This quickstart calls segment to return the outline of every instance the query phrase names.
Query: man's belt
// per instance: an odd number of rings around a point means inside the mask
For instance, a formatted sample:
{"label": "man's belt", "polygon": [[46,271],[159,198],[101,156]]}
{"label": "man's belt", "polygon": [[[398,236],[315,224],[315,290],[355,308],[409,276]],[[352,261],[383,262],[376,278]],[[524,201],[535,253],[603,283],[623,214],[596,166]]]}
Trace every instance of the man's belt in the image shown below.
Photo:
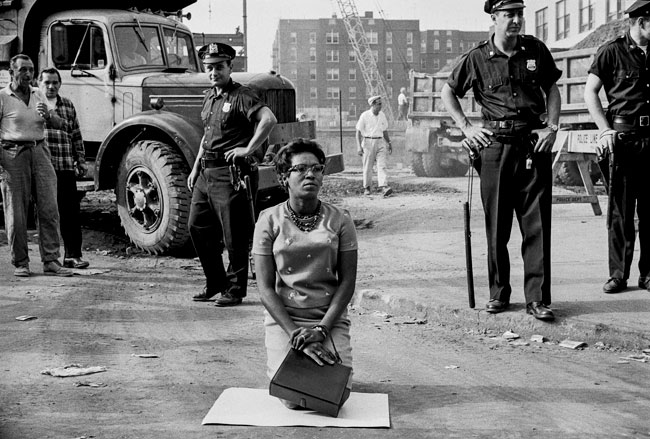
{"label": "man's belt", "polygon": [[650,128],[650,115],[634,116],[625,116],[615,115],[613,118],[613,123],[618,124],[630,125],[635,127],[645,127]]}
{"label": "man's belt", "polygon": [[44,142],[44,139],[37,140],[25,141],[6,140],[2,139],[0,142],[3,146],[16,146],[20,147],[25,146],[36,146]]}
{"label": "man's belt", "polygon": [[533,129],[534,125],[530,121],[522,120],[501,120],[499,121],[485,121],[486,126],[493,129],[513,130],[515,131],[529,129]]}
{"label": "man's belt", "polygon": [[369,139],[381,139],[384,137],[372,137],[364,136],[364,138]]}
{"label": "man's belt", "polygon": [[226,158],[210,158],[202,157],[200,160],[201,165],[202,169],[211,168],[215,168],[228,167],[229,163],[224,159]]}

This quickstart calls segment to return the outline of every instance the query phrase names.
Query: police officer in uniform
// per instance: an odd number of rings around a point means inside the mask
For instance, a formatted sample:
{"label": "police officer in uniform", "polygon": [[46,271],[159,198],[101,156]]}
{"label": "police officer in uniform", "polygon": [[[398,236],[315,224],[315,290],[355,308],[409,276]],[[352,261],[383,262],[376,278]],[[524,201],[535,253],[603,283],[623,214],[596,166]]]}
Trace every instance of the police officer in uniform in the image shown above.
{"label": "police officer in uniform", "polygon": [[[589,70],[584,96],[589,112],[600,130],[598,153],[613,152],[613,174],[610,178],[610,199],[608,215],[609,279],[604,285],[603,292],[611,294],[626,290],[635,246],[635,206],[638,217],[639,240],[640,250],[638,287],[649,290],[650,284],[650,230],[646,224],[650,219],[650,64],[648,54],[648,43],[650,39],[650,0],[638,0],[626,10],[630,23],[628,32],[600,47]],[[603,111],[598,94],[603,86],[608,102],[607,114]]]}
{"label": "police officer in uniform", "polygon": [[[528,313],[541,320],[554,320],[554,314],[548,307],[551,302],[551,285],[550,268],[552,167],[551,150],[556,136],[560,107],[560,95],[556,82],[561,75],[547,47],[539,40],[531,36],[520,35],[523,23],[523,0],[487,0],[484,7],[485,12],[490,14],[496,31],[492,37],[464,55],[454,69],[442,91],[443,102],[472,147],[471,154],[479,156],[480,164],[481,194],[485,215],[488,250],[488,263],[490,299],[486,306],[486,312],[498,313],[508,309],[511,293],[509,256],[507,246],[510,237],[514,211],[523,237],[522,250],[524,265],[524,291]],[[458,100],[471,89],[482,108],[483,125],[472,125],[465,115]]]}
{"label": "police officer in uniform", "polygon": [[[202,292],[192,298],[196,301],[207,301],[221,293],[214,303],[218,306],[232,306],[240,304],[246,295],[248,276],[248,252],[254,224],[250,216],[244,176],[249,176],[253,197],[257,194],[257,169],[250,156],[261,146],[277,121],[272,112],[252,89],[231,80],[232,60],[237,53],[231,46],[215,42],[201,48],[199,52],[213,87],[206,91],[201,115],[204,127],[204,135],[192,170],[188,178],[188,188],[193,192],[188,223],[192,241],[201,263],[206,279],[206,284]],[[227,277],[221,255],[224,245],[228,252],[232,275]]]}

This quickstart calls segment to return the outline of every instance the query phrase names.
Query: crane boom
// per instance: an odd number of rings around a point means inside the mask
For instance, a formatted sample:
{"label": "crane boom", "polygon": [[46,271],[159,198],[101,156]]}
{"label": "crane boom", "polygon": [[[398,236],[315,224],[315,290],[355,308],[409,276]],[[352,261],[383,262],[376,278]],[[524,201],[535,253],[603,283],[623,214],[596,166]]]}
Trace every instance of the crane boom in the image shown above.
{"label": "crane boom", "polygon": [[369,43],[356,7],[354,0],[336,0],[339,7],[346,30],[354,51],[366,85],[366,91],[368,96],[378,95],[382,97],[383,104],[382,109],[389,121],[394,120],[393,113],[386,87],[377,65],[377,60],[374,56]]}

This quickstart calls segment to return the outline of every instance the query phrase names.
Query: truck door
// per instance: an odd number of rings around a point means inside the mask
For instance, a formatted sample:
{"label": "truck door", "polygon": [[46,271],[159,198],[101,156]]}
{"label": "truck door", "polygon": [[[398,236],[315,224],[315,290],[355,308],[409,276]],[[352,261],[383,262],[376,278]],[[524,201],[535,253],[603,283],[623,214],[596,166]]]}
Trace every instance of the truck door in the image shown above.
{"label": "truck door", "polygon": [[100,143],[108,134],[115,122],[113,96],[113,83],[110,72],[113,61],[107,46],[108,34],[102,24],[87,20],[71,20],[64,22],[58,21],[49,27],[48,33],[49,49],[49,65],[54,65],[60,72],[62,79],[61,95],[71,99],[76,108],[84,142]]}

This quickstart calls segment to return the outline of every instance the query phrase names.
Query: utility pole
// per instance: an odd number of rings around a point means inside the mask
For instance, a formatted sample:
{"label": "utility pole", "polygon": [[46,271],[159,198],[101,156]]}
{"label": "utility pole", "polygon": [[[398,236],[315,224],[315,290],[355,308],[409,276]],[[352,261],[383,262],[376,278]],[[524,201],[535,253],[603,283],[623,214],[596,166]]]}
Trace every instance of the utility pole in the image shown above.
{"label": "utility pole", "polygon": [[248,71],[248,63],[247,40],[247,0],[243,0],[243,29],[244,37],[243,41],[244,47],[243,49],[244,53],[244,71]]}

